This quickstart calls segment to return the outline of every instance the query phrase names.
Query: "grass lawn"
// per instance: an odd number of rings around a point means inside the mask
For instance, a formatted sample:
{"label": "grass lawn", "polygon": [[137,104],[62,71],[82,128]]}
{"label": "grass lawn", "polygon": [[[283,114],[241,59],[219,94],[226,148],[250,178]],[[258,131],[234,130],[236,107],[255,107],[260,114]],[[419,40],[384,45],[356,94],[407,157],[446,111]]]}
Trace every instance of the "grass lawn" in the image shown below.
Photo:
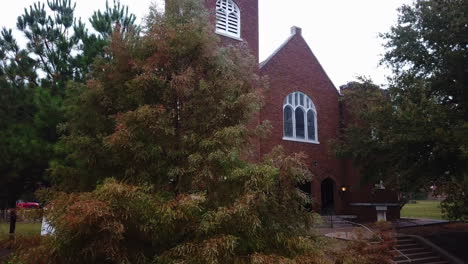
{"label": "grass lawn", "polygon": [[443,219],[439,201],[423,201],[419,200],[414,204],[407,203],[403,208],[401,211],[401,216],[404,217],[415,218],[438,219]]}
{"label": "grass lawn", "polygon": [[[17,223],[16,228],[16,234],[23,235],[33,235],[40,234],[41,227],[41,223],[39,222],[37,223]],[[0,240],[7,238],[9,233],[9,223],[2,222],[1,224],[0,222]]]}

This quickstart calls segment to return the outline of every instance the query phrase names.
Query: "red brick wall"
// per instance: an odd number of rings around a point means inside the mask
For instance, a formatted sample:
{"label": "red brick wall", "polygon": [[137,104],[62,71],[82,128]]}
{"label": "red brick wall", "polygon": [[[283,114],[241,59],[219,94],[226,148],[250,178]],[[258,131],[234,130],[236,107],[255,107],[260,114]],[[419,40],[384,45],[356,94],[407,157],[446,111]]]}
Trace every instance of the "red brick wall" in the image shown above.
{"label": "red brick wall", "polygon": [[[330,152],[330,141],[338,136],[340,116],[339,109],[339,94],[306,43],[298,32],[271,60],[260,69],[261,74],[269,77],[270,89],[265,92],[265,106],[261,112],[261,120],[269,120],[273,127],[271,136],[261,142],[261,154],[264,155],[270,152],[274,146],[282,145],[287,152],[304,152],[308,157],[307,162],[311,170],[315,175],[315,179],[312,185],[312,192],[315,197],[317,207],[320,208],[321,190],[321,182],[328,177],[335,181],[335,208],[337,213],[343,212],[342,199],[338,191],[339,187],[343,184],[343,177],[342,162],[336,159]],[[316,144],[288,141],[283,140],[283,102],[287,95],[297,91],[303,92],[312,99],[316,107],[317,113],[318,139],[321,144]]]}
{"label": "red brick wall", "polygon": [[[372,221],[376,218],[375,207],[358,207],[348,205],[353,202],[361,203],[380,202],[397,202],[396,194],[388,191],[377,195],[372,194],[372,186],[361,186],[361,179],[359,174],[350,162],[336,159],[331,152],[331,146],[330,142],[338,137],[342,116],[340,112],[339,94],[305,41],[301,35],[301,30],[297,29],[295,35],[260,70],[260,75],[269,77],[270,89],[264,92],[265,100],[265,106],[255,118],[250,127],[254,127],[260,121],[269,120],[273,127],[271,136],[266,139],[251,141],[255,152],[259,153],[257,157],[249,160],[257,160],[262,156],[269,153],[275,146],[282,145],[288,153],[303,152],[308,156],[307,163],[315,177],[311,184],[312,194],[315,202],[314,209],[320,212],[321,206],[321,182],[327,178],[333,179],[335,183],[334,197],[336,214],[357,214],[361,220]],[[288,94],[297,91],[303,92],[311,98],[316,106],[318,122],[318,139],[321,144],[316,144],[288,141],[283,140],[283,101]],[[247,43],[252,53],[258,60],[259,48],[258,0],[234,0],[241,10],[241,40]],[[214,22],[215,17],[216,0],[204,0]],[[242,41],[219,35],[225,45],[237,45]],[[388,216],[390,220],[399,217],[399,211],[395,208],[389,208]],[[342,185],[348,187],[348,191],[344,193],[340,191]]]}

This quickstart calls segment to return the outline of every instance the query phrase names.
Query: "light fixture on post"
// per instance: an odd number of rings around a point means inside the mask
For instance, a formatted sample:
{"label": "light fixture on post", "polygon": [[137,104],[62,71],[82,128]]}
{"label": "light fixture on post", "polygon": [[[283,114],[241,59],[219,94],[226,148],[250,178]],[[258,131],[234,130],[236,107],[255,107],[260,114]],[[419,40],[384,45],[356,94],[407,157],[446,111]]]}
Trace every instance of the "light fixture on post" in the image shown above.
{"label": "light fixture on post", "polygon": [[348,188],[346,186],[342,186],[341,189],[342,192],[344,192],[348,191]]}

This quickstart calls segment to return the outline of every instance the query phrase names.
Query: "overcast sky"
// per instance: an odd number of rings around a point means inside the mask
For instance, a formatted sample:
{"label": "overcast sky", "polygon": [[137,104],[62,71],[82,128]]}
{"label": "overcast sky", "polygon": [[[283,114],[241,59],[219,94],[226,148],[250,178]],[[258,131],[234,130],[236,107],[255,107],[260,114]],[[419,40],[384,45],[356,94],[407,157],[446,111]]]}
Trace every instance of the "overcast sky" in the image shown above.
{"label": "overcast sky", "polygon": [[[377,66],[383,52],[382,42],[378,37],[378,33],[388,31],[391,25],[395,24],[397,19],[397,8],[404,4],[409,4],[413,0],[273,0],[260,0],[260,60],[264,60],[290,35],[290,27],[294,25],[302,28],[304,37],[337,88],[341,85],[353,80],[359,75],[369,76],[377,83],[381,84],[385,83],[385,75],[389,74],[388,70]],[[24,8],[38,1],[36,0],[0,0],[0,26],[14,29],[16,22],[16,17],[23,12]],[[94,10],[105,8],[105,0],[77,0],[76,15],[86,20],[90,17]],[[148,7],[153,0],[121,0],[122,3],[130,6],[130,11],[136,14],[140,20],[148,11]]]}

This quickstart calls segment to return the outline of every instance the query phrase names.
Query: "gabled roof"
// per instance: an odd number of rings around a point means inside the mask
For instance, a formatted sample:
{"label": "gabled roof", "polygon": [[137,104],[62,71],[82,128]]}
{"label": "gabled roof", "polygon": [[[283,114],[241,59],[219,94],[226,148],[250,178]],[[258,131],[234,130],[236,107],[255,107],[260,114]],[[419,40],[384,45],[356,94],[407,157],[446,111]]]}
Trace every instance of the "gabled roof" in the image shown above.
{"label": "gabled roof", "polygon": [[273,58],[274,58],[293,40],[296,36],[300,38],[301,42],[302,40],[316,63],[322,72],[328,80],[337,93],[340,94],[340,93],[331,80],[321,64],[318,60],[315,55],[312,51],[309,46],[303,38],[302,35],[302,29],[299,27],[293,26],[291,29],[291,36],[277,49],[266,59],[260,63],[259,68],[260,70],[271,62]]}
{"label": "gabled roof", "polygon": [[294,36],[295,35],[292,35],[284,42],[266,59],[260,63],[260,69],[265,65],[281,50],[285,47]]}
{"label": "gabled roof", "polygon": [[291,36],[276,49],[269,57],[260,63],[260,69],[265,65],[280,51],[289,43],[296,34],[297,33],[301,34],[302,30],[301,28],[294,26],[291,29]]}

